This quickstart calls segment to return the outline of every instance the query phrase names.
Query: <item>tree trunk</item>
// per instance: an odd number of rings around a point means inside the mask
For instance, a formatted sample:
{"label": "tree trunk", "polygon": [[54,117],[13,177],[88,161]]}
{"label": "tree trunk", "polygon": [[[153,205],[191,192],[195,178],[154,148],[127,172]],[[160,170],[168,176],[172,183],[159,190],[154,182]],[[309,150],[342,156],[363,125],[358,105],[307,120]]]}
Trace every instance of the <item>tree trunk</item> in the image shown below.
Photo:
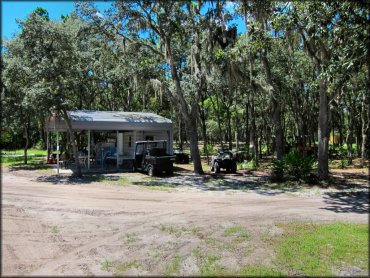
{"label": "tree trunk", "polygon": [[82,177],[81,165],[80,165],[79,161],[79,157],[76,144],[75,141],[74,133],[72,127],[71,121],[66,110],[62,110],[62,115],[68,127],[70,138],[70,142],[72,146],[74,158],[75,158],[76,172],[77,177]]}
{"label": "tree trunk", "polygon": [[179,144],[179,148],[182,152],[183,148],[183,141],[182,130],[182,126],[181,115],[179,115],[179,119],[178,134]]}
{"label": "tree trunk", "polygon": [[258,165],[258,147],[257,134],[255,117],[254,108],[254,103],[255,102],[251,101],[251,110],[250,108],[251,114],[251,139],[253,147],[253,158],[255,162],[256,165]]}
{"label": "tree trunk", "polygon": [[[189,110],[189,105],[186,101],[184,97],[179,77],[172,53],[171,41],[169,37],[164,37],[164,42],[166,46],[166,59],[171,69],[171,73],[172,79],[175,84],[175,95],[172,95],[171,100],[174,105],[179,105],[180,111],[183,117],[187,129],[190,142],[190,146],[191,154],[193,159],[194,167],[194,172],[198,174],[204,174],[202,167],[199,150],[198,143],[197,127],[198,109],[198,105],[199,95],[194,96],[194,99],[191,100],[190,111]],[[196,63],[195,72],[195,77],[200,78],[201,72],[197,61]],[[199,91],[200,82],[201,81],[197,80],[197,91]],[[194,54],[195,58],[200,58],[200,56]],[[195,47],[194,51],[200,50]],[[196,59],[195,60],[200,62],[200,60]]]}
{"label": "tree trunk", "polygon": [[352,164],[353,154],[352,146],[353,142],[353,134],[352,129],[349,124],[347,138],[346,142],[347,146],[347,154],[348,162],[350,165]]}
{"label": "tree trunk", "polygon": [[28,158],[27,154],[29,143],[29,137],[28,128],[29,124],[29,120],[25,123],[24,130],[25,141],[24,152],[24,164],[27,164],[28,162]]}
{"label": "tree trunk", "polygon": [[207,158],[207,162],[208,160],[208,155],[209,157],[208,150],[208,141],[207,132],[206,119],[206,115],[204,105],[205,98],[202,98],[201,105],[199,108],[199,110],[202,128],[203,145],[203,151]]}
{"label": "tree trunk", "polygon": [[324,80],[319,80],[319,112],[318,135],[318,174],[319,180],[327,180],[329,175],[328,162],[328,98],[327,93],[326,84]]}
{"label": "tree trunk", "polygon": [[231,151],[232,149],[232,138],[233,140],[231,125],[231,114],[230,109],[228,106],[226,110],[227,120],[227,129],[228,143],[228,147]]}
{"label": "tree trunk", "polygon": [[[370,75],[370,47],[368,44],[367,49],[367,61],[366,65],[367,69],[367,79],[366,81],[367,85],[363,96],[362,103],[361,115],[362,125],[362,145],[361,162],[363,166],[365,162],[365,161],[370,158],[370,141],[368,135],[370,131]],[[370,26],[367,26],[367,35],[370,36]],[[370,163],[368,163],[369,171],[370,172]],[[369,174],[369,180],[370,178],[370,173]]]}
{"label": "tree trunk", "polygon": [[185,124],[187,129],[190,142],[190,150],[194,165],[194,172],[198,174],[202,174],[204,173],[202,167],[200,155],[198,145],[198,139],[197,124],[192,121],[185,121]]}
{"label": "tree trunk", "polygon": [[283,158],[284,150],[284,138],[282,125],[281,118],[281,109],[280,104],[277,102],[273,96],[273,100],[272,100],[274,108],[273,117],[273,123],[275,127],[275,139],[277,159],[280,160]]}
{"label": "tree trunk", "polygon": [[361,156],[361,163],[363,166],[365,162],[367,157],[366,151],[368,139],[369,125],[369,113],[368,106],[369,98],[368,93],[370,93],[370,92],[365,92],[363,96],[361,114],[362,127],[361,125],[362,133],[362,137]]}
{"label": "tree trunk", "polygon": [[282,126],[281,113],[281,107],[279,102],[278,99],[276,87],[272,79],[271,70],[269,62],[267,56],[267,50],[268,49],[264,48],[261,53],[261,59],[265,70],[267,83],[270,85],[272,90],[271,97],[274,111],[273,112],[273,122],[275,129],[275,139],[277,159],[280,160],[283,158],[284,144],[283,138],[284,138]]}
{"label": "tree trunk", "polygon": [[245,109],[246,109],[245,114],[245,141],[246,147],[247,157],[249,157],[250,137],[250,133],[249,120],[249,102],[247,101]]}

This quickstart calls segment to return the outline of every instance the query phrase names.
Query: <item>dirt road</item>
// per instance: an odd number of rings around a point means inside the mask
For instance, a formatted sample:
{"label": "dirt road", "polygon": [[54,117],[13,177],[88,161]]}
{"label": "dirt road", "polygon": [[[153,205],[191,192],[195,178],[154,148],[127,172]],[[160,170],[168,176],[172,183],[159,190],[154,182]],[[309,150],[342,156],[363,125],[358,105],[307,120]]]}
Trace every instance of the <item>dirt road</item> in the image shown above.
{"label": "dirt road", "polygon": [[[159,275],[172,272],[170,267],[176,258],[181,258],[180,273],[184,275],[195,275],[199,273],[199,253],[206,248],[216,248],[222,240],[224,230],[228,227],[243,227],[253,240],[248,241],[237,250],[221,250],[222,254],[219,259],[219,263],[231,269],[237,269],[243,265],[256,262],[269,264],[274,253],[258,235],[279,233],[279,229],[273,224],[295,220],[319,222],[346,221],[368,223],[368,194],[355,197],[360,199],[355,202],[348,197],[343,198],[335,192],[326,194],[301,194],[297,195],[285,193],[274,194],[267,190],[240,191],[236,190],[204,190],[196,188],[160,190],[150,190],[144,186],[134,185],[121,186],[106,182],[55,182],[34,171],[11,171],[3,168],[2,179],[2,275],[111,275],[115,274],[134,275]],[[191,183],[193,175],[177,177]],[[127,174],[118,174],[125,178],[131,176]],[[211,241],[206,239],[216,239],[213,246]],[[135,174],[137,179],[141,178],[140,174]]]}

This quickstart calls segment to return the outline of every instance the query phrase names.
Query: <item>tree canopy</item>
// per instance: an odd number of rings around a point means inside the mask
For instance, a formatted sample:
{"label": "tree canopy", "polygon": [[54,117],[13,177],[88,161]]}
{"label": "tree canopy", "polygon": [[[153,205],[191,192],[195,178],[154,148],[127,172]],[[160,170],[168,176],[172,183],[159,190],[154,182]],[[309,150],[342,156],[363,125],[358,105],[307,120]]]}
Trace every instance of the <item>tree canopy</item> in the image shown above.
{"label": "tree canopy", "polygon": [[[78,109],[137,111],[151,111],[172,119],[179,148],[183,146],[184,138],[188,139],[195,173],[203,173],[201,154],[207,155],[214,145],[243,149],[256,163],[263,152],[273,154],[280,161],[290,146],[312,148],[318,157],[318,177],[323,180],[328,179],[329,140],[332,135],[334,143],[347,146],[347,156],[351,159],[357,155],[364,161],[369,157],[370,65],[370,16],[369,7],[366,3],[341,1],[335,2],[227,1],[136,1],[115,1],[108,11],[98,11],[93,2],[78,2],[74,12],[56,21],[50,19],[47,10],[38,8],[21,23],[21,34],[4,43],[1,65],[3,74],[2,91],[2,127],[1,147],[5,148],[15,144],[27,147],[45,142],[43,121],[53,108],[68,120],[67,111]],[[25,141],[15,138],[14,134],[24,134]],[[241,23],[247,30],[242,34],[239,29]],[[71,131],[71,142],[76,141]],[[203,148],[198,148],[201,141]]]}

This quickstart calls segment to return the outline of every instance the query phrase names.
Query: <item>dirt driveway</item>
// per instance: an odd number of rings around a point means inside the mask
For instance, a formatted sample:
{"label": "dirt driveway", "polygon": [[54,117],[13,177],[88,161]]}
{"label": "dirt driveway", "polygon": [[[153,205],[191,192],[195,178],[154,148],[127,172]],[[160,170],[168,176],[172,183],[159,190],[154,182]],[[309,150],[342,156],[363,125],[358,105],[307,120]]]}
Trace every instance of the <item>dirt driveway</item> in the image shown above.
{"label": "dirt driveway", "polygon": [[[274,255],[262,236],[281,233],[274,224],[296,220],[319,222],[345,221],[368,223],[368,188],[365,180],[362,188],[352,187],[344,192],[332,189],[322,190],[318,189],[306,190],[290,188],[265,188],[261,178],[242,175],[226,178],[200,177],[183,172],[172,178],[149,179],[142,174],[113,174],[86,180],[72,180],[65,176],[58,177],[40,172],[23,170],[12,171],[3,167],[2,181],[2,275],[155,275],[170,274],[195,275],[200,273],[200,261],[213,252],[218,252],[217,263],[235,271],[244,265],[257,263],[269,266]],[[228,227],[243,228],[248,234],[248,239],[236,246],[228,247],[225,232]]]}

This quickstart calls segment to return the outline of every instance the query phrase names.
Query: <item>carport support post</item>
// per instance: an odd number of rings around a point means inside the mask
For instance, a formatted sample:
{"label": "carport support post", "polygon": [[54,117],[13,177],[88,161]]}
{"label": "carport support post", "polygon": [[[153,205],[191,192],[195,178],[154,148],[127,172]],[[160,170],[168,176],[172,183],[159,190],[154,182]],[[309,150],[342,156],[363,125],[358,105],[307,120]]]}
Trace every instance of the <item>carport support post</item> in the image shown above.
{"label": "carport support post", "polygon": [[88,154],[88,159],[87,157],[88,161],[88,172],[90,169],[90,139],[91,133],[90,135],[90,130],[88,130],[88,150],[87,148]]}
{"label": "carport support post", "polygon": [[57,173],[59,176],[59,133],[58,131],[56,132],[57,138]]}
{"label": "carport support post", "polygon": [[117,129],[116,134],[116,162],[117,172],[118,170],[119,163],[118,159],[119,157],[118,150],[118,142],[119,132]]}

